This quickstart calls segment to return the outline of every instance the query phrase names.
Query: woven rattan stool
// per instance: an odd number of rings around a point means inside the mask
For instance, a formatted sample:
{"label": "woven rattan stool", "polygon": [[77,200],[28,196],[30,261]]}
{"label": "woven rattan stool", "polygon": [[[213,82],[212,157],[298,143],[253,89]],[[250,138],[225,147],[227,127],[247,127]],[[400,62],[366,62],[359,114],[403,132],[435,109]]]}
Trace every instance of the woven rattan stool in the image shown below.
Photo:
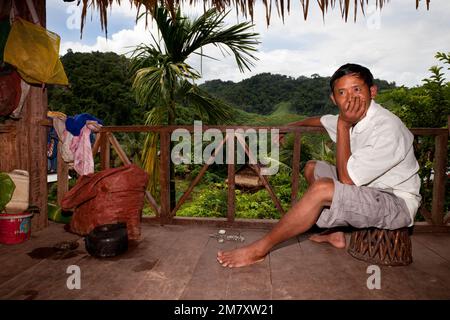
{"label": "woven rattan stool", "polygon": [[373,228],[368,228],[366,229],[359,229],[352,231],[348,250],[349,254],[357,259],[376,264],[392,266],[402,266],[409,265],[412,261],[412,248],[408,228],[404,228],[393,230],[389,230]]}

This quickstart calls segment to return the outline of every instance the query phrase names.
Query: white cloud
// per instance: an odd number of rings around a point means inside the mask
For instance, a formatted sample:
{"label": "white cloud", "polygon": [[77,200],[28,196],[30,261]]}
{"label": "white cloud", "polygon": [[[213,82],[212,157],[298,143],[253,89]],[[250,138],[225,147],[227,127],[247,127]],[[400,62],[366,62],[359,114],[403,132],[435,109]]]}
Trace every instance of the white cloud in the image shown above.
{"label": "white cloud", "polygon": [[121,54],[125,54],[131,51],[136,46],[142,43],[148,43],[151,39],[152,27],[150,23],[147,29],[145,26],[145,20],[140,19],[133,29],[125,29],[111,35],[111,39],[107,39],[102,36],[98,36],[94,45],[87,45],[80,42],[66,42],[62,41],[61,46],[60,53],[63,54],[69,49],[71,49],[75,52],[85,52],[98,51],[105,52],[112,51]]}
{"label": "white cloud", "polygon": [[[341,65],[348,62],[355,62],[365,65],[371,69],[375,77],[393,81],[401,85],[414,86],[420,84],[422,79],[429,76],[428,68],[437,63],[434,57],[436,51],[450,52],[450,22],[446,16],[450,9],[450,1],[434,0],[429,11],[422,7],[416,11],[412,1],[392,1],[385,6],[381,12],[369,7],[364,18],[359,11],[357,23],[353,23],[353,16],[349,16],[349,22],[343,23],[338,8],[326,14],[324,22],[315,2],[311,3],[310,12],[306,23],[296,1],[293,1],[290,15],[286,16],[284,25],[276,15],[276,10],[273,10],[271,24],[267,27],[265,21],[265,10],[259,1],[255,9],[255,30],[261,34],[259,51],[256,55],[260,58],[252,72],[240,73],[232,57],[223,58],[217,48],[207,48],[204,52],[220,59],[218,61],[203,59],[202,71],[204,80],[218,79],[237,81],[255,74],[263,72],[279,73],[295,77],[317,73],[324,76],[330,75]],[[144,29],[144,22],[140,21],[133,29],[125,29],[113,34],[108,42],[104,37],[98,36],[95,44],[91,46],[84,45],[80,42],[62,42],[61,49],[63,54],[69,47],[76,51],[111,51],[122,53],[129,51],[127,47],[150,41],[149,31]],[[131,10],[125,0],[123,7],[113,9],[113,13],[109,20],[120,19],[134,19],[136,15],[135,10]],[[203,10],[202,6],[183,11],[188,15],[198,16]],[[199,57],[194,57],[188,61],[200,70]],[[227,19],[230,23],[236,23],[237,19],[233,10]]]}

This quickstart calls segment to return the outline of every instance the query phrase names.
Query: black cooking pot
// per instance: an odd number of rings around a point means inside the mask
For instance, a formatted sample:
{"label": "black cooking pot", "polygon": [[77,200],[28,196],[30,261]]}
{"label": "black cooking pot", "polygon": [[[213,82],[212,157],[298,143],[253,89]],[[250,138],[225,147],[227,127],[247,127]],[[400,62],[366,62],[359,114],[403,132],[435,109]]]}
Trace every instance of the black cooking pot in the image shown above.
{"label": "black cooking pot", "polygon": [[85,238],[85,245],[86,249],[90,255],[97,257],[113,257],[123,253],[127,251],[128,247],[128,239],[127,228],[125,223],[117,223],[111,224],[100,225],[94,228]]}

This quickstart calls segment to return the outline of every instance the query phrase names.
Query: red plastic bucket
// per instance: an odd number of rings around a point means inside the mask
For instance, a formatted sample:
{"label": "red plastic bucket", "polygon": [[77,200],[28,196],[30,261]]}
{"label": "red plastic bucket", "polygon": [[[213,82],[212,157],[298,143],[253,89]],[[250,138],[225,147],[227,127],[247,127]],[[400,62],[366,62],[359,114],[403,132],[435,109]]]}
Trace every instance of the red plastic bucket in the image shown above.
{"label": "red plastic bucket", "polygon": [[24,213],[12,214],[0,214],[0,244],[16,244],[21,243],[29,239],[31,235],[31,218],[33,215],[33,213],[23,212]]}

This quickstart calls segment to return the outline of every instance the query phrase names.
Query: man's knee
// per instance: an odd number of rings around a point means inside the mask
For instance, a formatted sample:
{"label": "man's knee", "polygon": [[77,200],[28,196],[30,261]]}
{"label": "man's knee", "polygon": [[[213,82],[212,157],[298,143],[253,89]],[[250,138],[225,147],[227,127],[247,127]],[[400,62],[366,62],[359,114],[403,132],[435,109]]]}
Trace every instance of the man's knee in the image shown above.
{"label": "man's knee", "polygon": [[316,161],[314,160],[309,160],[306,164],[304,170],[304,174],[307,180],[314,179],[314,174],[316,163]]}
{"label": "man's knee", "polygon": [[334,183],[333,179],[329,178],[319,178],[313,182],[309,189],[314,193],[321,199],[327,201],[331,201],[333,197],[334,191]]}

